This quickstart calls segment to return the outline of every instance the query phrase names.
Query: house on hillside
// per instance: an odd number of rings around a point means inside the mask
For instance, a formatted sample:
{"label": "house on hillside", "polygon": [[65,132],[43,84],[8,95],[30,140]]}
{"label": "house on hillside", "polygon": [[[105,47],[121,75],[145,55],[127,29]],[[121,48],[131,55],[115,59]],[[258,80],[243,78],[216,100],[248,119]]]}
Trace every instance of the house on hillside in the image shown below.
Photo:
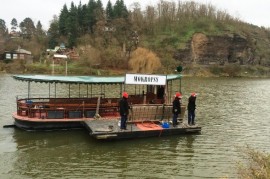
{"label": "house on hillside", "polygon": [[[66,48],[64,44],[63,43],[59,46],[57,46],[53,49],[48,49],[46,50],[47,56],[47,58],[51,58],[53,54],[54,55],[61,55],[60,56],[62,55],[67,56],[68,59],[73,60],[77,60],[79,59],[79,55],[77,51],[74,49]],[[54,57],[55,60],[55,56]]]}
{"label": "house on hillside", "polygon": [[54,53],[53,59],[53,63],[56,64],[62,64],[62,63],[67,61],[68,60],[68,56],[67,55],[55,54]]}
{"label": "house on hillside", "polygon": [[80,56],[79,55],[76,51],[77,50],[71,49],[70,49],[65,53],[70,59],[74,60],[78,60]]}
{"label": "house on hillside", "polygon": [[26,60],[26,62],[30,63],[34,62],[33,61],[32,53],[31,52],[24,49],[18,48],[17,50],[11,51],[5,51],[4,54],[4,60]]}
{"label": "house on hillside", "polygon": [[9,35],[11,39],[16,38],[20,38],[20,32],[18,32],[14,30],[12,30],[9,34]]}

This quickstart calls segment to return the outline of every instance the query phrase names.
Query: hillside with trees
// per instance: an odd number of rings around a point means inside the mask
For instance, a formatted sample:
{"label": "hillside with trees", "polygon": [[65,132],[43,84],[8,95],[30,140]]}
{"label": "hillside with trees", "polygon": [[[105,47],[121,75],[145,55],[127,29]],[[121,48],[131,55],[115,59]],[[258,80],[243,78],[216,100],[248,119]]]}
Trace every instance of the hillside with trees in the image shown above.
{"label": "hillside with trees", "polygon": [[[182,65],[184,69],[183,73],[200,76],[214,75],[219,76],[270,76],[269,68],[270,64],[270,33],[269,29],[248,24],[230,15],[225,11],[216,9],[212,4],[201,4],[193,2],[181,2],[161,1],[154,6],[149,5],[142,9],[139,3],[134,3],[128,10],[123,0],[118,0],[113,5],[110,0],[105,7],[100,0],[89,0],[88,4],[64,4],[58,15],[53,18],[47,31],[43,30],[40,21],[35,25],[29,16],[19,23],[14,18],[11,23],[11,32],[19,33],[19,38],[11,38],[4,20],[0,19],[0,52],[15,49],[19,46],[32,52],[34,64],[28,65],[16,62],[0,64],[0,71],[14,72],[14,70],[24,73],[51,73],[50,62],[52,55],[46,53],[46,49],[52,49],[64,43],[67,48],[74,49],[79,55],[79,60],[69,60],[69,74],[84,74],[91,75],[116,74],[128,72],[161,73],[172,73],[176,66]],[[64,74],[64,66],[56,69],[59,74]]]}

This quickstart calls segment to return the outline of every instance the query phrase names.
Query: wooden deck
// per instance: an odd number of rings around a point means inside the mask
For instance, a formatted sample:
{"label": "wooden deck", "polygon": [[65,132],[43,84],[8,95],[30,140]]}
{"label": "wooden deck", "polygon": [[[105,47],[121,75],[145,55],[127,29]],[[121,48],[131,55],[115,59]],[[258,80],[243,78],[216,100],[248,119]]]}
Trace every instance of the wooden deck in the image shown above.
{"label": "wooden deck", "polygon": [[160,122],[149,121],[139,122],[128,122],[127,125],[127,130],[121,130],[118,125],[119,120],[117,119],[112,119],[110,120],[95,120],[85,121],[83,122],[90,135],[97,139],[107,140],[118,139],[142,138],[147,137],[158,137],[172,135],[189,134],[200,133],[201,129],[202,128],[196,125],[194,126],[189,126],[184,123],[180,123],[175,127],[174,127],[170,125],[169,128],[163,128]]}

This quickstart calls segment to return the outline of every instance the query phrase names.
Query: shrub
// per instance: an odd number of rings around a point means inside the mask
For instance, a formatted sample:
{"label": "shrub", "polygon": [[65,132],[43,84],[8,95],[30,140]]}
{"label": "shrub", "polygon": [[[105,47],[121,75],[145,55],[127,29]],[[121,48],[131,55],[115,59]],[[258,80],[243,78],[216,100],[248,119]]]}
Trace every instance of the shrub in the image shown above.
{"label": "shrub", "polygon": [[[30,64],[26,66],[27,70],[27,73],[40,74],[48,74],[52,73],[52,67],[50,65],[37,63],[32,63],[34,64]],[[55,73],[57,73],[57,68],[55,65]]]}
{"label": "shrub", "polygon": [[215,75],[221,75],[219,74],[223,73],[223,69],[218,65],[211,65],[209,68],[210,72]]}
{"label": "shrub", "polygon": [[147,49],[142,48],[138,48],[132,53],[131,58],[129,62],[129,67],[136,73],[153,73],[153,72],[161,67],[161,63],[159,58],[151,51]]}
{"label": "shrub", "polygon": [[116,47],[112,47],[104,50],[101,55],[102,63],[101,61],[101,66],[102,68],[119,69],[126,69],[127,67],[127,61],[121,49],[122,48]]}
{"label": "shrub", "polygon": [[26,61],[24,60],[14,60],[9,63],[7,63],[5,67],[7,72],[10,73],[23,73],[25,71],[26,67]]}
{"label": "shrub", "polygon": [[242,150],[245,157],[247,161],[244,164],[240,162],[238,164],[238,175],[240,179],[269,179],[270,175],[270,155],[263,152],[260,152],[253,149],[249,147],[245,148],[247,149]]}
{"label": "shrub", "polygon": [[238,76],[240,71],[241,71],[241,68],[239,64],[227,64],[226,66],[225,64],[224,71],[224,72],[228,74],[230,77],[234,77]]}
{"label": "shrub", "polygon": [[0,62],[0,72],[5,70],[5,64],[2,62]]}
{"label": "shrub", "polygon": [[80,64],[80,66],[89,67],[91,67],[99,65],[101,61],[101,55],[99,50],[90,46],[86,46],[88,47],[85,47],[84,51],[81,55],[81,57],[79,61],[78,60],[78,64]]}

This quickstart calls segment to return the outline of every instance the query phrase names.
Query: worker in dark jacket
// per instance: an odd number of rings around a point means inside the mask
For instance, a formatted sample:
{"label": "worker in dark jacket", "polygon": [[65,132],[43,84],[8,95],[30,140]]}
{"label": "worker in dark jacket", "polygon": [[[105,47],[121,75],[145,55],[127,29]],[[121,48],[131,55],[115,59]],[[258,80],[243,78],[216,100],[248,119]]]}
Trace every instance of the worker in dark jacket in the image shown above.
{"label": "worker in dark jacket", "polygon": [[177,92],[175,96],[175,98],[173,102],[173,106],[172,110],[173,114],[173,119],[172,123],[173,121],[173,123],[174,128],[177,124],[177,119],[179,114],[181,114],[181,101],[180,101],[182,97],[181,93]]}
{"label": "worker in dark jacket", "polygon": [[127,92],[123,92],[122,98],[119,103],[119,110],[121,118],[121,122],[120,129],[125,130],[126,130],[126,123],[128,118],[129,112],[129,108],[130,108],[127,100],[128,98],[128,94]]}
{"label": "worker in dark jacket", "polygon": [[188,103],[188,124],[191,125],[195,125],[195,116],[196,102],[196,98],[197,94],[193,92],[189,98]]}

